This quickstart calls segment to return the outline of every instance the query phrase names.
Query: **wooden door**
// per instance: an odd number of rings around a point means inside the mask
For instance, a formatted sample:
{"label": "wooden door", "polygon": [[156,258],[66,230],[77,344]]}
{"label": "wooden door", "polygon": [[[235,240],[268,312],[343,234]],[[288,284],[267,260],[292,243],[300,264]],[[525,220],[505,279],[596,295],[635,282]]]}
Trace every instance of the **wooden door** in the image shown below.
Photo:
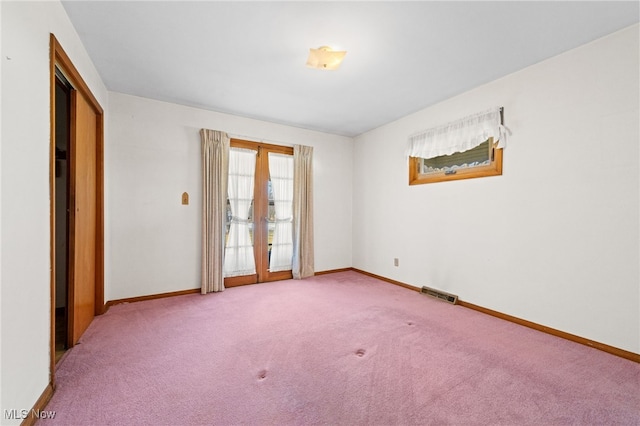
{"label": "wooden door", "polygon": [[69,324],[69,347],[73,346],[90,324],[95,315],[96,263],[97,214],[97,140],[98,116],[86,99],[75,89],[72,93],[70,164],[71,168],[70,179],[70,205],[69,220],[70,224],[69,283]]}

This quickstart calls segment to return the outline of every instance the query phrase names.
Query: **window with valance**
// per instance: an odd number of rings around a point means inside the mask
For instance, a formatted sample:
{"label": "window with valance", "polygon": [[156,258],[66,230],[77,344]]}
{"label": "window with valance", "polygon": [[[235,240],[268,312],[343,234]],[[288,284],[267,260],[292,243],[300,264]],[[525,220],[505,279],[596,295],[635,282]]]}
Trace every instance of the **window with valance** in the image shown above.
{"label": "window with valance", "polygon": [[503,108],[497,107],[486,111],[465,117],[456,121],[415,133],[409,137],[409,185],[501,175],[503,157],[502,152],[505,146],[508,130],[503,123]]}

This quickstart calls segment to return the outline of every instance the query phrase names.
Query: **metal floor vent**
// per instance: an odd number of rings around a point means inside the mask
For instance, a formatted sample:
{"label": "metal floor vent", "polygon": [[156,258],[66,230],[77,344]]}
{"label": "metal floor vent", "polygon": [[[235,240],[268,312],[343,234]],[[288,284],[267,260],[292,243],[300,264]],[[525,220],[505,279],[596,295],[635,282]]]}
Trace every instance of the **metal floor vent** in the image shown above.
{"label": "metal floor vent", "polygon": [[425,294],[432,297],[439,299],[452,304],[457,304],[458,296],[454,295],[438,290],[424,286],[421,288],[421,293]]}

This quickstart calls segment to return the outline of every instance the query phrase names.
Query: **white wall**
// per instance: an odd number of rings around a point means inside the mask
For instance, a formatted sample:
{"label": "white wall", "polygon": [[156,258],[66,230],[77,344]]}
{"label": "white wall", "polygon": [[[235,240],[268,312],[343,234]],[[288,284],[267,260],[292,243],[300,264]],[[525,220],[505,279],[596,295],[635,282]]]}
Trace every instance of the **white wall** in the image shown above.
{"label": "white wall", "polygon": [[[2,110],[2,104],[1,99],[3,99],[2,82],[3,69],[4,59],[2,45],[3,36],[2,35],[2,5],[0,2],[0,333],[2,332],[3,317],[2,314],[2,278],[3,274],[2,267],[2,243],[3,239],[2,234],[2,208],[3,204],[2,191],[3,182],[2,175],[2,123],[3,119]],[[3,349],[2,339],[0,335],[0,373],[3,365],[2,359]],[[0,381],[0,411],[4,406],[2,403],[2,387],[3,389],[1,378]]]}
{"label": "white wall", "polygon": [[[314,165],[315,263],[317,271],[351,267],[352,139],[255,120],[110,92],[110,138],[105,149],[106,199],[106,278],[105,299],[109,300],[190,289],[200,288],[201,200],[201,151],[199,130],[203,128],[222,130],[232,135],[244,136],[248,139],[284,145],[302,144],[314,147]],[[190,196],[190,206],[181,206],[181,194],[186,191]]]}
{"label": "white wall", "polygon": [[2,150],[0,178],[1,184],[1,308],[2,363],[0,413],[2,424],[20,423],[4,419],[4,410],[19,409],[30,409],[49,383],[50,301],[50,243],[49,158],[50,130],[49,33],[54,33],[102,106],[106,109],[107,92],[85,51],[61,4],[52,2],[0,2],[1,17],[2,105],[1,130]]}
{"label": "white wall", "polygon": [[[638,24],[416,113],[356,138],[354,149],[354,212],[353,267],[417,286],[428,285],[457,294],[465,301],[640,354],[639,193],[639,29]],[[513,132],[504,154],[504,172],[502,176],[408,187],[407,160],[404,155],[409,134],[494,106],[505,107],[505,123]],[[393,267],[393,257],[400,258],[400,267]]]}

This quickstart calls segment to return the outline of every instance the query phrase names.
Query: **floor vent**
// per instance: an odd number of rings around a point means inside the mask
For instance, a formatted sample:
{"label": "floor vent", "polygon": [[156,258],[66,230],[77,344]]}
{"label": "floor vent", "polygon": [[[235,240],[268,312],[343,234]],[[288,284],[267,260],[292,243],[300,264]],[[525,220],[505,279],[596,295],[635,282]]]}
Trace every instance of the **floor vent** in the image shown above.
{"label": "floor vent", "polygon": [[454,295],[431,288],[423,286],[421,290],[421,293],[425,294],[432,297],[439,299],[452,304],[457,304],[458,296]]}

